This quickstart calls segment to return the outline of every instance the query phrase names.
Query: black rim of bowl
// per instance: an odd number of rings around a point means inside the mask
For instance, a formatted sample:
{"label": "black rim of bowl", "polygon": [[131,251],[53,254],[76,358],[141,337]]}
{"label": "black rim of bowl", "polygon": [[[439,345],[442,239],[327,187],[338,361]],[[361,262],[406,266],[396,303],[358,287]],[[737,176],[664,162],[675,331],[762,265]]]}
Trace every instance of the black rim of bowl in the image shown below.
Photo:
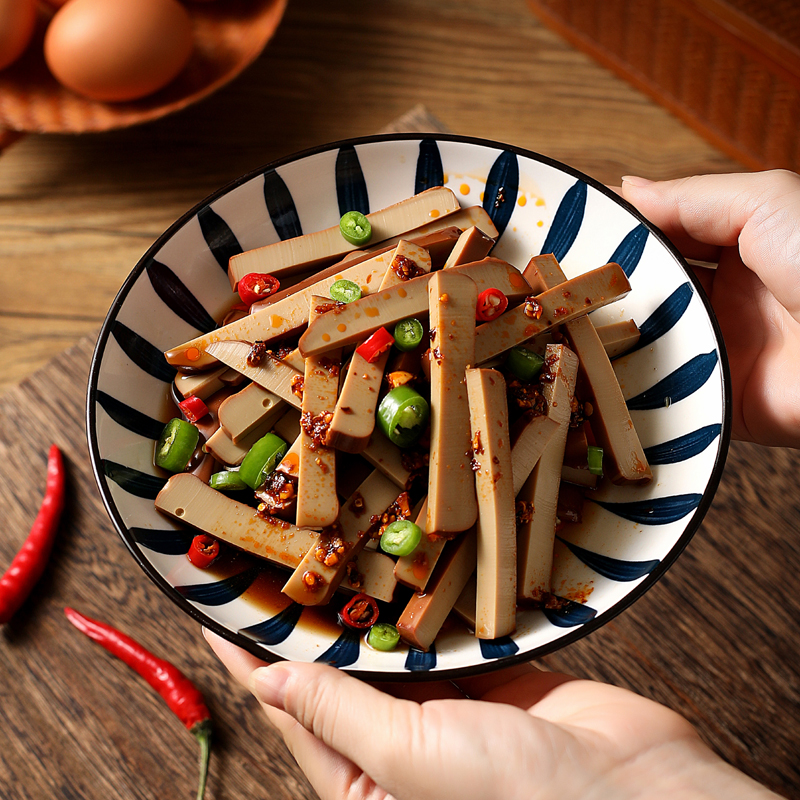
{"label": "black rim of bowl", "polygon": [[619,204],[648,229],[670,253],[684,272],[703,304],[714,334],[722,373],[723,415],[720,442],[712,471],[701,501],[678,539],[656,568],[611,608],[546,644],[511,655],[466,666],[415,672],[401,670],[388,672],[342,668],[362,679],[378,681],[447,680],[478,675],[544,656],[575,642],[603,626],[643,596],[669,569],[697,531],[712,502],[722,476],[731,438],[731,408],[729,364],[719,324],[705,292],[680,253],[664,234],[629,203],[603,184],[578,170],[551,158],[523,148],[487,139],[440,133],[412,132],[371,135],[347,139],[316,146],[273,161],[243,175],[209,195],[185,213],[155,240],[130,273],[117,294],[101,327],[91,361],[87,394],[86,423],[91,466],[106,510],[130,553],[151,580],[178,606],[203,626],[266,661],[277,661],[285,659],[255,642],[227,628],[195,607],[174,589],[142,554],[130,535],[114,503],[102,468],[95,426],[99,369],[112,325],[130,290],[152,256],[189,220],[203,207],[268,170],[346,146],[425,139],[474,145],[505,151],[547,165],[579,179]]}

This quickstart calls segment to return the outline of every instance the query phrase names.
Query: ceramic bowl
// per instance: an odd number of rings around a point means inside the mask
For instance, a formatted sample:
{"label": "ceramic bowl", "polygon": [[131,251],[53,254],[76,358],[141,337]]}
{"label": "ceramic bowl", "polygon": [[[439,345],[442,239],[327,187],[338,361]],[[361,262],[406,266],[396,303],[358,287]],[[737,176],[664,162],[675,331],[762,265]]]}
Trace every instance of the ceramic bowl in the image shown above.
{"label": "ceramic bowl", "polygon": [[[606,187],[575,170],[534,153],[498,143],[445,135],[391,134],[331,144],[283,159],[240,178],[186,213],[156,241],[129,275],[108,313],[93,357],[88,394],[88,435],[94,471],[107,510],[134,559],[167,596],[201,623],[265,659],[320,660],[373,679],[443,678],[477,673],[547,653],[597,629],[636,600],[663,575],[692,537],[710,505],[722,471],[730,435],[730,408],[726,361],[719,330],[707,301],[676,250],[659,231]],[[501,234],[492,254],[523,268],[535,254],[554,252],[569,277],[615,260],[628,274],[633,290],[623,299],[592,314],[595,324],[633,318],[642,330],[637,347],[613,362],[655,478],[646,488],[604,484],[586,501],[582,523],[568,526],[557,537],[553,586],[582,587],[581,598],[557,610],[520,610],[515,634],[493,641],[479,641],[456,624],[426,653],[403,646],[391,653],[373,651],[355,635],[292,603],[279,611],[264,602],[263,569],[248,557],[224,579],[193,566],[185,556],[192,534],[155,511],[153,500],[166,479],[152,465],[154,439],[172,413],[166,396],[174,374],[161,352],[213,327],[232,301],[225,267],[231,254],[278,240],[288,230],[312,231],[331,227],[356,200],[365,209],[379,209],[442,182],[453,189],[463,206],[483,204]],[[507,202],[495,203],[500,190]]]}

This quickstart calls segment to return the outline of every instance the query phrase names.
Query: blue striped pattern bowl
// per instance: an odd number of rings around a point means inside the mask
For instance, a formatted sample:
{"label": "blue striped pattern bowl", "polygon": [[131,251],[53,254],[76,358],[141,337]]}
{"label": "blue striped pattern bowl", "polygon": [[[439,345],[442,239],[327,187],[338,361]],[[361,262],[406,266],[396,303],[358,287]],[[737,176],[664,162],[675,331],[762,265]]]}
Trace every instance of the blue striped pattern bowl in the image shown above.
{"label": "blue striped pattern bowl", "polygon": [[[553,651],[598,628],[640,597],[661,576],[688,543],[710,505],[722,471],[730,435],[730,404],[726,360],[719,332],[708,302],[672,244],[619,197],[589,177],[540,155],[492,142],[453,136],[416,134],[378,136],[323,146],[256,170],[215,193],[181,218],[156,241],[132,271],[110,309],[99,338],[91,370],[87,406],[90,452],[101,496],[122,539],[146,574],[177,604],[198,621],[263,658],[324,661],[371,678],[450,677],[480,672]],[[613,260],[621,264],[633,287],[628,297],[592,314],[596,324],[633,318],[642,330],[638,347],[613,363],[655,477],[647,488],[603,485],[585,505],[582,524],[567,526],[557,539],[553,586],[584,587],[582,602],[570,602],[558,611],[520,610],[514,635],[482,643],[456,625],[427,653],[403,647],[389,654],[372,650],[351,632],[323,623],[295,604],[270,613],[257,590],[263,574],[259,564],[244,558],[239,569],[222,579],[192,566],[185,555],[193,535],[156,512],[152,501],[165,480],[152,465],[153,443],[171,413],[168,388],[175,374],[161,352],[213,328],[232,300],[226,267],[233,254],[292,236],[331,227],[346,210],[374,211],[441,183],[453,189],[463,205],[484,205],[501,234],[493,254],[523,268],[534,254],[554,252],[568,278]]]}

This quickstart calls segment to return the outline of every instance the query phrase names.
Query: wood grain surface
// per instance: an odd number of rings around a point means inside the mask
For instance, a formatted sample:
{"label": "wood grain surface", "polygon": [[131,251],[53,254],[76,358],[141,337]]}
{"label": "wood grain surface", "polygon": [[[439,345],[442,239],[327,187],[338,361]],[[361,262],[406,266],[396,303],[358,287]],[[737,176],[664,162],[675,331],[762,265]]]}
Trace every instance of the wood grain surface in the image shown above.
{"label": "wood grain surface", "polygon": [[[61,612],[66,603],[114,623],[181,667],[204,691],[217,724],[208,798],[314,798],[314,793],[248,694],[233,682],[205,645],[198,627],[145,578],[122,544],[102,507],[88,461],[83,404],[93,338],[119,286],[142,252],[170,223],[210,191],[273,158],[330,140],[374,132],[419,102],[452,131],[516,143],[565,161],[610,184],[629,172],[656,178],[741,169],[663,110],[543,28],[521,0],[371,1],[352,7],[319,0],[292,0],[278,34],[260,59],[232,85],[195,107],[145,127],[83,137],[28,136],[0,156],[0,392],[0,500],[4,522],[0,543],[0,566],[8,563],[23,540],[41,499],[47,448],[56,441],[67,456],[71,492],[51,564],[28,605],[0,634],[0,797],[7,800],[194,797],[197,745],[152,691],[123,666],[72,629]],[[629,687],[688,716],[711,746],[742,770],[788,797],[800,793],[800,700],[798,484],[800,453],[735,443],[719,491],[704,524],[668,574],[629,610],[587,638],[542,660],[546,667]]]}

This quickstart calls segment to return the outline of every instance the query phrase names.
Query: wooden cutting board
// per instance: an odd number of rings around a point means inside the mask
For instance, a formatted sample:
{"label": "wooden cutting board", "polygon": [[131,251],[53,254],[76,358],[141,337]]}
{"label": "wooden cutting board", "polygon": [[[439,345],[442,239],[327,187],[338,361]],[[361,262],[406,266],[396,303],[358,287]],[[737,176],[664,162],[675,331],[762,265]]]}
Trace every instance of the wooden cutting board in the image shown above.
{"label": "wooden cutting board", "polygon": [[[106,517],[90,467],[84,429],[84,397],[94,339],[86,338],[0,398],[0,495],[4,527],[0,536],[0,570],[8,564],[25,537],[42,497],[46,452],[53,441],[63,448],[69,470],[69,499],[52,560],[32,599],[0,635],[0,794],[4,798],[158,799],[193,797],[196,784],[196,744],[153,692],[124,666],[75,631],[62,614],[68,604],[130,632],[152,650],[177,664],[202,688],[215,719],[215,737],[207,798],[312,798],[316,796],[249,694],[235,684],[207,647],[198,626],[144,577]],[[800,648],[797,636],[800,619],[800,503],[797,492],[800,452],[734,443],[714,505],[698,533],[668,574],[630,609],[592,635],[542,660],[545,667],[623,685],[676,709],[696,724],[704,738],[729,761],[780,793],[792,795],[800,789],[798,722],[800,718]],[[431,130],[436,121],[417,114],[397,128]]]}

